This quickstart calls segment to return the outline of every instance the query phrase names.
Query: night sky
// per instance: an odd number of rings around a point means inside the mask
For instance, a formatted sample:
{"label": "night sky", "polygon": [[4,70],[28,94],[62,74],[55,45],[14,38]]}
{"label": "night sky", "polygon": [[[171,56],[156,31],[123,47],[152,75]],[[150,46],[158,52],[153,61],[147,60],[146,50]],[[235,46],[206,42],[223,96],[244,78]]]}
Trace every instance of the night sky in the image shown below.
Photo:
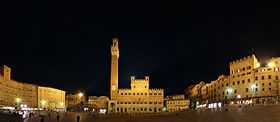
{"label": "night sky", "polygon": [[88,95],[109,95],[110,59],[110,46],[112,42],[112,37],[118,37],[120,41],[119,80],[120,87],[130,87],[130,75],[144,76],[149,74],[151,86],[157,88],[164,88],[168,94],[183,93],[183,89],[190,84],[201,80],[208,81],[214,80],[221,74],[228,74],[228,62],[253,53],[263,60],[273,56],[280,56],[280,27],[279,8],[265,7],[263,2],[258,3],[253,1],[203,1],[195,0],[184,3],[178,3],[167,1],[152,0],[148,2],[140,1],[105,1],[101,2],[87,1],[40,1],[21,1],[6,3],[1,15],[1,34],[0,38],[1,44],[0,64],[11,66],[13,79],[20,81],[49,86],[69,91],[80,89],[85,90]]}

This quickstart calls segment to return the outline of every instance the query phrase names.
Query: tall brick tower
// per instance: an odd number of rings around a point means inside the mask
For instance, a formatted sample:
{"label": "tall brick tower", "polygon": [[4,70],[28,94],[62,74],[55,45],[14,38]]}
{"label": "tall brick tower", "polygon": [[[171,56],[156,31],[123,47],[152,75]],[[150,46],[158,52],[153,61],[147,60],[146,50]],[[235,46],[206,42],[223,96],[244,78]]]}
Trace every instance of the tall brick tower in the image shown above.
{"label": "tall brick tower", "polygon": [[111,73],[110,88],[110,96],[111,100],[115,100],[116,95],[117,97],[118,85],[118,63],[119,55],[118,40],[117,38],[113,38],[113,44],[111,46]]}

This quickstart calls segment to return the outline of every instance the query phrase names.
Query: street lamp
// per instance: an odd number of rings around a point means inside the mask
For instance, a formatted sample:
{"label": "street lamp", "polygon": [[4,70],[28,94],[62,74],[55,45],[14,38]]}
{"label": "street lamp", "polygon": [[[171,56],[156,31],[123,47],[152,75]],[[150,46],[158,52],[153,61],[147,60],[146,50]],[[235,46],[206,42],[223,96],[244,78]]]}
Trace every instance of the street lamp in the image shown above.
{"label": "street lamp", "polygon": [[269,62],[267,65],[267,66],[273,68],[271,67],[275,67],[275,63],[273,62]]}
{"label": "street lamp", "polygon": [[17,97],[16,99],[15,97],[16,107],[19,107],[20,102],[22,101],[21,98]]}
{"label": "street lamp", "polygon": [[78,94],[78,95],[80,98],[84,96],[85,95],[81,92],[79,93]]}
{"label": "street lamp", "polygon": [[47,102],[46,100],[41,100],[42,107],[44,108]]}
{"label": "street lamp", "polygon": [[21,98],[18,98],[18,96],[15,100],[18,105],[21,101]]}

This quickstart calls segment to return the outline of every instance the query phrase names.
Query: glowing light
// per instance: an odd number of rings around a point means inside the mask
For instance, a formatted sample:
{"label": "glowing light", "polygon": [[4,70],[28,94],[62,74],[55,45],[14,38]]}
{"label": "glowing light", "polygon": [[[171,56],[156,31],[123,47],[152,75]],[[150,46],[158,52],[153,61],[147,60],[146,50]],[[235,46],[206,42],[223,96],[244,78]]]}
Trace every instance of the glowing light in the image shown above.
{"label": "glowing light", "polygon": [[252,90],[255,90],[257,88],[256,84],[252,84],[251,87]]}
{"label": "glowing light", "polygon": [[274,62],[270,62],[266,65],[269,67],[275,67],[275,63]]}
{"label": "glowing light", "polygon": [[100,108],[99,113],[104,114],[105,114],[107,110],[105,109],[101,109]]}
{"label": "glowing light", "polygon": [[62,102],[60,102],[60,105],[63,106],[65,104]]}
{"label": "glowing light", "polygon": [[80,92],[78,95],[79,97],[83,97],[84,95],[84,94]]}
{"label": "glowing light", "polygon": [[222,103],[220,101],[218,104],[219,109],[220,108],[222,107]]}
{"label": "glowing light", "polygon": [[233,91],[233,89],[231,88],[227,88],[227,91],[230,95]]}
{"label": "glowing light", "polygon": [[16,103],[20,103],[21,102],[21,98],[17,98],[15,99]]}
{"label": "glowing light", "polygon": [[241,95],[237,95],[237,98],[240,99],[241,97]]}
{"label": "glowing light", "polygon": [[260,67],[260,63],[257,63],[256,66],[256,68]]}
{"label": "glowing light", "polygon": [[41,103],[43,106],[47,103],[46,102],[45,100],[42,100]]}

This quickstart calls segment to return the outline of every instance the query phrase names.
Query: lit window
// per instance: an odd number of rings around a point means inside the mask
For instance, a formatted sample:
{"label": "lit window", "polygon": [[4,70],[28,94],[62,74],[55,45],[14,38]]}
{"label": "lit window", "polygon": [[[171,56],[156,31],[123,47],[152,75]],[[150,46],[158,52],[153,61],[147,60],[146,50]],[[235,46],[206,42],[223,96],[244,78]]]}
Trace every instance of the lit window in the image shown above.
{"label": "lit window", "polygon": [[277,66],[275,69],[275,72],[278,72],[279,70],[279,68]]}

